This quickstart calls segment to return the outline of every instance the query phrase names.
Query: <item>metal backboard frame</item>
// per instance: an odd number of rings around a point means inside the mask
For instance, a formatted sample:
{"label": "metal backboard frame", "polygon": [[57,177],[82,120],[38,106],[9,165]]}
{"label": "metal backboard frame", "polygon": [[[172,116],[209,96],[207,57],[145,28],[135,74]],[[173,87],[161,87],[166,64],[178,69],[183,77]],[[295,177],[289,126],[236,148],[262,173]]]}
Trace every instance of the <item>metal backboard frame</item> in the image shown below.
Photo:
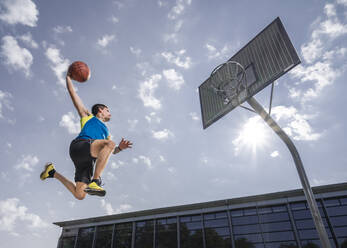
{"label": "metal backboard frame", "polygon": [[296,51],[290,40],[288,35],[279,17],[278,17],[266,27],[242,48],[234,55],[228,61],[235,61],[241,64],[245,69],[246,73],[245,82],[247,85],[247,91],[239,95],[238,100],[225,104],[223,99],[214,92],[211,88],[211,76],[199,86],[199,92],[202,115],[203,127],[205,129],[212,124],[238,106],[253,96],[301,62]]}

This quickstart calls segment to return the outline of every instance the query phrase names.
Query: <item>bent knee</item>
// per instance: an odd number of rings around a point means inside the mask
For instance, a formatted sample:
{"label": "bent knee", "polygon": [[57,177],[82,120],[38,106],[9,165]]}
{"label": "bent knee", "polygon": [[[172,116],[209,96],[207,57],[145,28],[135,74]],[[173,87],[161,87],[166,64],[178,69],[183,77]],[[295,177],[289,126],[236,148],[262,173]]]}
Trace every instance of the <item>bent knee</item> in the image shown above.
{"label": "bent knee", "polygon": [[78,195],[80,196],[76,196],[74,197],[78,200],[83,200],[85,197],[85,195],[81,196],[83,195]]}
{"label": "bent knee", "polygon": [[115,149],[116,145],[115,142],[114,142],[110,140],[108,140],[107,143],[108,148],[112,150]]}

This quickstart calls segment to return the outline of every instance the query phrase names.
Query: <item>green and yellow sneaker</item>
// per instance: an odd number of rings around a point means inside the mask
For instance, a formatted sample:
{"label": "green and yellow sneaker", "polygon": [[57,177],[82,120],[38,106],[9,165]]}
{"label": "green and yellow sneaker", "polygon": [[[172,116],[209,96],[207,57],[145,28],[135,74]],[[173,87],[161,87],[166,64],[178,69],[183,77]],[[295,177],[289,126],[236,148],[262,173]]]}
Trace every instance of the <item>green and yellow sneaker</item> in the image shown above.
{"label": "green and yellow sneaker", "polygon": [[40,175],[40,179],[43,180],[47,179],[48,178],[52,178],[54,177],[55,169],[53,163],[49,162],[47,163],[46,163],[45,167],[41,174]]}
{"label": "green and yellow sneaker", "polygon": [[95,179],[90,183],[89,183],[87,187],[84,191],[90,195],[94,195],[101,196],[101,197],[105,196],[106,192],[101,186],[100,188],[101,181],[100,179],[96,180]]}

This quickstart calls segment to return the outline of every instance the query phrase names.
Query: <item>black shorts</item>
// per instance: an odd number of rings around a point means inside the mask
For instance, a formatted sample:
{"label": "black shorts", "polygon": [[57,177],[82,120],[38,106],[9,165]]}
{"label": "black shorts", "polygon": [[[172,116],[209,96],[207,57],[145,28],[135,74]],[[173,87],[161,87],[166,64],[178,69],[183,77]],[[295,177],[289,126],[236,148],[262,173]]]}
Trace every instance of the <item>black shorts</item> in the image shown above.
{"label": "black shorts", "polygon": [[91,139],[76,139],[71,142],[70,147],[70,156],[75,166],[75,182],[83,182],[87,184],[91,182],[93,176],[94,166],[96,159],[97,158],[92,157],[90,151],[90,149],[91,143],[95,140]]}

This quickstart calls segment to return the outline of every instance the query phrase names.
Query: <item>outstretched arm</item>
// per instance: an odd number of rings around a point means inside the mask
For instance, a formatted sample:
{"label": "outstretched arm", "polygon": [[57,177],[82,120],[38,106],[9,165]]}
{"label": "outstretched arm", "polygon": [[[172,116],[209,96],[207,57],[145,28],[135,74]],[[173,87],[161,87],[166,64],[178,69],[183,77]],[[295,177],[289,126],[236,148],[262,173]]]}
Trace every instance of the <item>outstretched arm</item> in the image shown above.
{"label": "outstretched arm", "polygon": [[71,78],[70,78],[69,74],[67,74],[66,79],[66,85],[69,93],[71,97],[73,103],[81,118],[85,116],[91,115],[90,114],[90,113],[83,103],[79,96],[77,94],[72,84]]}

